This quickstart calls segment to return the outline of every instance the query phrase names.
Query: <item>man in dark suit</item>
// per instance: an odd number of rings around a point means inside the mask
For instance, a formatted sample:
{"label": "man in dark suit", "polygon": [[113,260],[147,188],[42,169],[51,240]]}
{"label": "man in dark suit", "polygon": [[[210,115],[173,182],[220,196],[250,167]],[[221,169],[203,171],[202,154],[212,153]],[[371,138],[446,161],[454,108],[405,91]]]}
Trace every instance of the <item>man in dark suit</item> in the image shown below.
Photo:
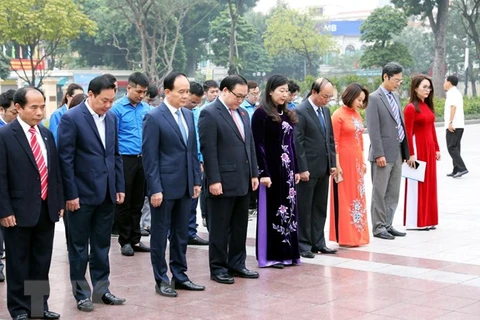
{"label": "man in dark suit", "polygon": [[[164,79],[164,86],[165,98],[163,103],[145,116],[143,128],[143,140],[142,147],[144,167],[148,191],[150,197],[152,222],[151,227],[151,258],[156,284],[155,289],[158,294],[169,297],[177,297],[176,289],[200,291],[206,287],[192,283],[185,273],[187,269],[186,256],[188,237],[188,228],[189,216],[192,198],[198,198],[201,189],[200,166],[197,154],[197,145],[193,115],[190,110],[181,107],[186,105],[189,94],[190,83],[184,73],[172,72]],[[167,275],[167,265],[165,259],[165,254],[169,229],[170,231],[170,270],[172,274],[172,285]]]}
{"label": "man in dark suit", "polygon": [[295,129],[296,135],[296,145],[297,159],[301,181],[298,186],[298,206],[299,246],[301,256],[305,258],[314,258],[314,253],[332,254],[337,251],[327,247],[325,239],[324,230],[327,213],[327,206],[329,182],[330,175],[334,175],[336,171],[336,154],[330,112],[326,106],[333,95],[334,86],[327,78],[319,78],[312,85],[308,98],[296,108],[299,120]]}
{"label": "man in dark suit", "polygon": [[[76,107],[67,111],[62,117],[59,125],[57,138],[66,202],[66,209],[70,211],[67,217],[70,226],[68,237],[70,272],[73,294],[77,302],[77,308],[81,311],[93,311],[94,307],[91,300],[111,305],[123,304],[126,300],[115,297],[109,290],[109,279],[110,269],[109,265],[110,235],[113,222],[115,205],[123,202],[125,193],[122,161],[118,146],[117,121],[115,115],[107,112],[111,107],[115,97],[115,81],[110,77],[103,75],[93,79],[89,84],[87,100]],[[93,293],[85,277],[88,262],[93,289]]]}
{"label": "man in dark suit", "polygon": [[52,133],[48,129],[38,125],[43,118],[45,110],[45,95],[37,88],[21,88],[14,94],[14,103],[18,113],[18,118],[0,129],[0,223],[5,229],[5,239],[7,275],[7,304],[11,317],[16,320],[33,318],[58,319],[60,315],[48,310],[49,286],[49,272],[52,254],[54,233],[54,225],[64,213],[64,200],[57,151]]}
{"label": "man in dark suit", "polygon": [[208,191],[207,204],[208,208],[209,242],[209,256],[211,279],[220,283],[233,284],[234,280],[232,276],[239,276],[245,278],[258,278],[258,273],[247,269],[245,265],[246,255],[246,241],[248,220],[249,192],[258,188],[258,173],[254,142],[250,126],[250,120],[246,110],[239,107],[248,93],[247,81],[242,77],[237,75],[233,75],[225,78],[220,85],[220,96],[212,103],[206,106],[200,114],[199,123],[199,130],[201,149],[204,161],[204,169]]}
{"label": "man in dark suit", "polygon": [[407,139],[405,137],[405,125],[403,120],[401,104],[398,95],[394,93],[401,85],[403,67],[396,63],[389,63],[382,69],[382,76],[383,82],[377,90],[370,94],[366,114],[367,125],[371,144],[368,159],[371,163],[372,185],[372,198],[371,205],[372,229],[374,237],[387,240],[392,240],[396,237],[404,237],[406,233],[395,229],[392,225],[399,198],[401,179],[401,164],[410,157]]}

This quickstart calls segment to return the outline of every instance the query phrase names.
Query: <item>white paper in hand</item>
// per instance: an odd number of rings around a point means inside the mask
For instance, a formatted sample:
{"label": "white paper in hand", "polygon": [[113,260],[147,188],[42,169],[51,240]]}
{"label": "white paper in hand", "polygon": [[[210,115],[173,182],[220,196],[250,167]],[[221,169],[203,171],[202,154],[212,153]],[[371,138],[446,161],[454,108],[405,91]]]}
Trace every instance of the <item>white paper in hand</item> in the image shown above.
{"label": "white paper in hand", "polygon": [[402,167],[402,177],[413,180],[421,182],[424,182],[425,175],[426,163],[425,161],[417,160],[416,161],[418,164],[417,168],[412,168],[406,163],[408,162],[403,162]]}

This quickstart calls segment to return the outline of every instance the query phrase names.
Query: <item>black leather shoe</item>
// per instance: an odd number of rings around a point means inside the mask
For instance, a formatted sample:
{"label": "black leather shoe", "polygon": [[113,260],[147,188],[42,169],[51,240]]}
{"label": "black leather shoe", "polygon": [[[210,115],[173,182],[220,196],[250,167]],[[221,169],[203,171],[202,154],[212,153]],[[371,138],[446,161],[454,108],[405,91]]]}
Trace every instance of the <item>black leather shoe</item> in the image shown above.
{"label": "black leather shoe", "polygon": [[469,171],[467,170],[463,170],[465,171],[457,172],[454,176],[453,174],[453,178],[458,178],[463,176],[464,175],[469,173]]}
{"label": "black leather shoe", "polygon": [[456,173],[455,172],[452,172],[445,175],[448,177],[453,177]]}
{"label": "black leather shoe", "polygon": [[220,274],[212,275],[211,276],[211,280],[213,280],[219,283],[226,284],[233,284],[234,282],[234,278],[228,273],[218,273]]}
{"label": "black leather shoe", "polygon": [[146,245],[141,242],[140,242],[137,244],[132,246],[134,252],[150,252],[150,248],[146,246]]}
{"label": "black leather shoe", "polygon": [[205,290],[205,286],[194,284],[193,282],[189,281],[181,282],[177,282],[173,280],[172,281],[172,286],[174,289],[181,290],[197,291],[201,291]]}
{"label": "black leather shoe", "polygon": [[323,254],[333,254],[337,253],[337,250],[326,247],[324,247],[318,250]]}
{"label": "black leather shoe", "polygon": [[391,227],[386,231],[389,233],[393,236],[398,237],[396,236],[401,237],[407,236],[405,232],[401,232],[397,230],[392,227]]}
{"label": "black leather shoe", "polygon": [[134,251],[131,245],[129,244],[125,244],[125,245],[121,247],[121,254],[125,256],[132,256],[134,255]]}
{"label": "black leather shoe", "polygon": [[91,300],[87,298],[88,299],[85,299],[77,301],[77,309],[84,312],[90,312],[94,310],[94,306]]}
{"label": "black leather shoe", "polygon": [[309,251],[303,251],[305,252],[301,252],[300,255],[301,257],[306,258],[312,259],[316,256],[315,255],[313,252]]}
{"label": "black leather shoe", "polygon": [[200,245],[204,246],[209,244],[209,242],[208,241],[201,238],[199,236],[195,236],[195,237],[188,240],[188,245]]}
{"label": "black leather shoe", "polygon": [[22,314],[18,315],[14,317],[12,317],[12,320],[20,320],[29,319],[27,314]]}
{"label": "black leather shoe", "polygon": [[156,293],[163,296],[168,297],[177,297],[178,294],[177,293],[168,283],[162,282],[161,282],[160,286],[157,284],[156,283],[155,289]]}
{"label": "black leather shoe", "polygon": [[379,239],[392,240],[396,238],[393,235],[386,231],[382,231],[382,232],[378,234],[374,234],[374,237],[381,238]]}
{"label": "black leather shoe", "polygon": [[274,264],[270,266],[269,267],[277,269],[284,269],[285,265],[281,263],[278,263]]}
{"label": "black leather shoe", "polygon": [[228,272],[233,276],[237,276],[237,277],[253,279],[259,278],[259,276],[258,272],[251,270],[245,269],[247,268],[243,268],[241,269],[232,269]]}
{"label": "black leather shoe", "polygon": [[60,314],[57,313],[52,311],[45,311],[44,310],[43,315],[44,316],[36,317],[31,316],[29,319],[58,319],[60,318]]}
{"label": "black leather shoe", "polygon": [[119,298],[108,292],[102,296],[100,300],[96,300],[97,303],[102,302],[107,305],[121,305],[125,303],[127,299]]}

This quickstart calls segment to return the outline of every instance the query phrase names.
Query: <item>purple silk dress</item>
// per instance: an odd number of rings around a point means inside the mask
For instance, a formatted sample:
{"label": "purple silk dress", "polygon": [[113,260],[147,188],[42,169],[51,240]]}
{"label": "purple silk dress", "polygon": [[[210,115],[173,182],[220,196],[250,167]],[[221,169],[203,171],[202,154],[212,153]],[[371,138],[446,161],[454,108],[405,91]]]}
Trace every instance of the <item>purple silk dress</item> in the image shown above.
{"label": "purple silk dress", "polygon": [[300,264],[300,259],[298,243],[297,212],[295,175],[298,171],[295,159],[294,138],[294,128],[285,114],[281,115],[282,122],[275,122],[266,113],[261,106],[255,112],[252,118],[252,130],[254,135],[259,172],[259,177],[271,177],[272,184],[270,188],[260,185],[258,205],[256,248],[256,254],[259,267],[266,267],[280,263],[285,265]]}

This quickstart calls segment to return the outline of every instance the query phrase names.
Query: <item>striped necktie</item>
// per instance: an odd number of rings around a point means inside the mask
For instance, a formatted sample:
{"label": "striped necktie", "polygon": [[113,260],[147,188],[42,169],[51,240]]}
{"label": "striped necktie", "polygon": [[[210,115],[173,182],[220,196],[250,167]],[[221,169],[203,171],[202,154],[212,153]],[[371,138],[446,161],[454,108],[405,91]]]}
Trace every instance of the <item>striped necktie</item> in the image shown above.
{"label": "striped necktie", "polygon": [[403,141],[405,134],[404,129],[401,122],[400,117],[399,109],[398,108],[393,95],[390,91],[387,95],[394,117],[397,123],[398,132],[398,136],[400,141]]}
{"label": "striped necktie", "polygon": [[178,109],[175,113],[177,116],[177,122],[185,144],[187,144],[187,133],[184,125],[182,119],[181,115],[181,111],[179,110]]}
{"label": "striped necktie", "polygon": [[46,165],[45,160],[42,153],[39,142],[37,140],[36,132],[35,127],[31,127],[28,131],[32,134],[30,144],[38,170],[40,175],[41,191],[41,196],[42,200],[46,199],[48,191],[48,171]]}
{"label": "striped necktie", "polygon": [[234,109],[230,109],[230,113],[238,129],[243,140],[245,141],[245,138],[244,133],[240,124],[235,114],[236,111]]}

